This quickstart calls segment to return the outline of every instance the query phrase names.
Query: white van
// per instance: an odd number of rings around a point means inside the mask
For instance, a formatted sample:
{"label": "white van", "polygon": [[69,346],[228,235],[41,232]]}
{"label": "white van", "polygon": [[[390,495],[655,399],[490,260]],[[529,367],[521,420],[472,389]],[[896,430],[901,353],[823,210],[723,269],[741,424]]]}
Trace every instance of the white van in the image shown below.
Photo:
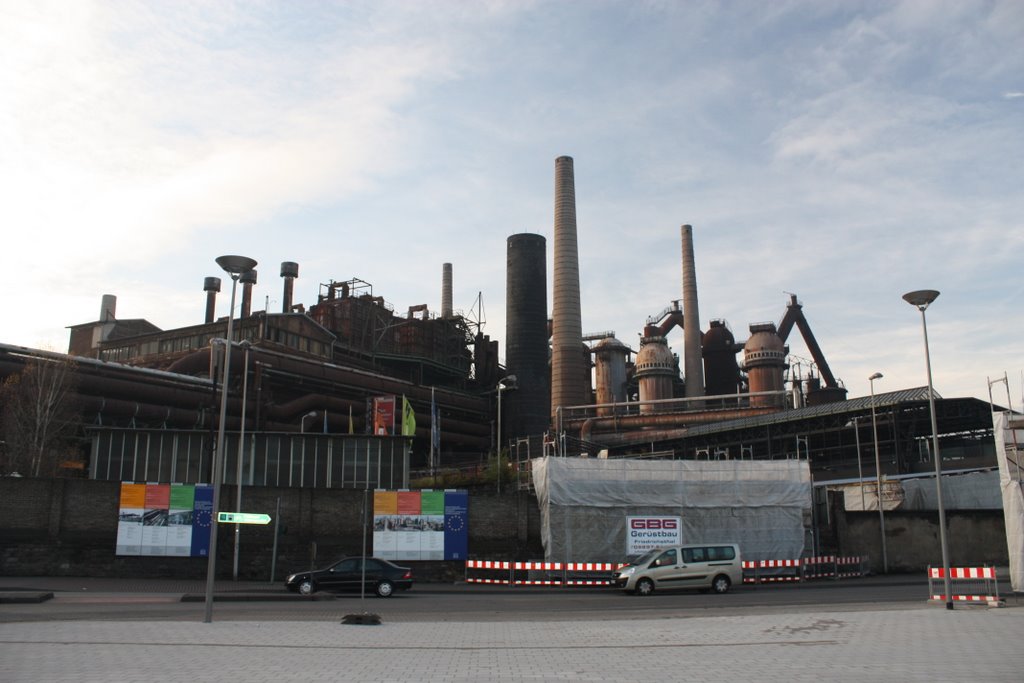
{"label": "white van", "polygon": [[641,595],[650,595],[654,590],[679,589],[709,589],[717,593],[726,593],[733,583],[742,583],[742,562],[738,544],[721,543],[717,544],[708,543],[656,548],[613,572],[613,582],[619,588]]}

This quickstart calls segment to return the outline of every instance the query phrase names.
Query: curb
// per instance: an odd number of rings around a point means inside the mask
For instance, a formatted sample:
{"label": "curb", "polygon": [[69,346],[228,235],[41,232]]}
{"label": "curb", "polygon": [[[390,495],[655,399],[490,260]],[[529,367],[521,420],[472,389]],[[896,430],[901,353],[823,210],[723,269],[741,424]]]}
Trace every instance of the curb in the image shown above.
{"label": "curb", "polygon": [[44,602],[54,598],[54,593],[46,591],[19,591],[17,592],[8,592],[0,593],[0,604],[36,604]]}
{"label": "curb", "polygon": [[[307,596],[289,593],[214,593],[213,600],[217,602],[248,602],[271,601],[306,601],[333,600],[337,597],[330,593],[319,593]],[[205,594],[187,593],[180,598],[180,602],[205,602]]]}

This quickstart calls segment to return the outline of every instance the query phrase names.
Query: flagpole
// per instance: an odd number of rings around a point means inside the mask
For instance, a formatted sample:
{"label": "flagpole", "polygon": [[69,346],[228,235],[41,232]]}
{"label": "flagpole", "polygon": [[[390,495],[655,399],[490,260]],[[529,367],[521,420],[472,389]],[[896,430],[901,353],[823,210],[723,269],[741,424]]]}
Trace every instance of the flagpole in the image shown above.
{"label": "flagpole", "polygon": [[431,388],[431,423],[429,459],[432,479],[433,479],[436,486],[436,474],[435,453],[434,436],[436,427],[435,422],[436,405],[435,402],[435,390],[433,386]]}

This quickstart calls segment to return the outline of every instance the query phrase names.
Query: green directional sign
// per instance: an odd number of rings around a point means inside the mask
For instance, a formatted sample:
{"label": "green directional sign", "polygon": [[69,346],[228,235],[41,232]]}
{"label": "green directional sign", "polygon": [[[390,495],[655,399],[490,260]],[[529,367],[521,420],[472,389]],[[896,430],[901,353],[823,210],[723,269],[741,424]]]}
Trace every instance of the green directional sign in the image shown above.
{"label": "green directional sign", "polygon": [[220,523],[245,524],[257,524],[266,525],[272,520],[268,514],[228,512],[219,512],[217,521]]}

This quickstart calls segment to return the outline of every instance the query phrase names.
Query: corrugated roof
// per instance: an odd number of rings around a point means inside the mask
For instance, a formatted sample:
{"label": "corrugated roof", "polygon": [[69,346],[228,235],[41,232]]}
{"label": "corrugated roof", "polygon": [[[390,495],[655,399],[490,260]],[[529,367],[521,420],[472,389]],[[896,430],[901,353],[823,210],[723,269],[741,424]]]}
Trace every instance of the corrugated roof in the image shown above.
{"label": "corrugated roof", "polygon": [[[687,433],[688,437],[704,435],[801,420],[816,417],[860,412],[871,408],[872,398],[868,396],[791,410],[786,410],[775,413],[701,425],[690,428]],[[928,400],[928,386],[876,394],[873,403],[877,409],[902,403]],[[936,391],[936,399],[942,398]]]}

